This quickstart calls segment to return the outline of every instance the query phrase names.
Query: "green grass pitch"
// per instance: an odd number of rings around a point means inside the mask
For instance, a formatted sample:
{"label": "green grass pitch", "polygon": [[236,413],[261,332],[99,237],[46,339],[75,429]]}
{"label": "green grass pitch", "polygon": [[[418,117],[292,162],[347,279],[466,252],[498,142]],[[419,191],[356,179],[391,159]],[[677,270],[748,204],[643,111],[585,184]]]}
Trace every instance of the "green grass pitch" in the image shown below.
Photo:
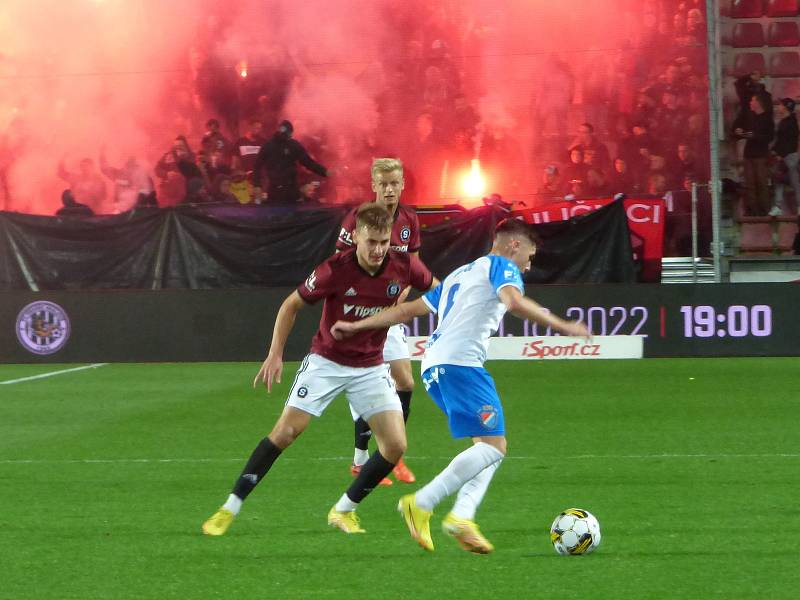
{"label": "green grass pitch", "polygon": [[[578,598],[582,599],[795,598],[800,580],[797,562],[800,527],[798,358],[489,363],[506,409],[510,453],[497,474],[476,520],[498,549],[489,557],[466,554],[438,526],[451,503],[446,501],[433,517],[435,552],[427,555],[411,540],[394,508],[399,496],[417,487],[400,484],[375,490],[359,510],[367,535],[347,536],[326,526],[326,513],[348,484],[353,425],[342,397],[282,457],[250,498],[226,537],[204,538],[199,525],[222,503],[252,448],[269,430],[282,406],[297,363],[285,365],[282,385],[271,396],[250,387],[256,364],[120,364],[0,386],[0,599],[333,598]],[[465,444],[450,439],[444,418],[419,385],[412,403],[407,461],[423,483],[435,475]],[[574,505],[597,515],[604,535],[600,548],[588,557],[560,557],[551,548],[547,530],[556,513]],[[75,365],[1,365],[0,382]]]}

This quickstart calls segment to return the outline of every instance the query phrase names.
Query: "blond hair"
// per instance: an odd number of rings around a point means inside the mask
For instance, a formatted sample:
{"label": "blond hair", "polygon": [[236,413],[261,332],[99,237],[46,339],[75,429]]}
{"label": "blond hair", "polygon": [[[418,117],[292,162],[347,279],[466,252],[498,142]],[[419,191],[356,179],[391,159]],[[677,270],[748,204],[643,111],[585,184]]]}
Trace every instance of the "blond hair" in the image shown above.
{"label": "blond hair", "polygon": [[372,161],[371,174],[373,180],[375,179],[378,173],[387,173],[398,170],[403,174],[403,164],[399,159],[393,158],[377,158]]}

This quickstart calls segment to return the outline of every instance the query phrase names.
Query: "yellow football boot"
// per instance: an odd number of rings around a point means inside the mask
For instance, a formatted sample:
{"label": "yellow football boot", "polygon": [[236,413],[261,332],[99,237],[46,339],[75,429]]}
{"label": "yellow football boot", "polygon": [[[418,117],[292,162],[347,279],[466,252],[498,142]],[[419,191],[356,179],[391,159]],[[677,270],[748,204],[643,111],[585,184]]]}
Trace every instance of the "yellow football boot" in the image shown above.
{"label": "yellow football boot", "polygon": [[417,506],[414,494],[409,494],[400,498],[398,505],[398,510],[401,514],[408,528],[411,535],[423,549],[430,551],[434,551],[434,545],[431,537],[430,528],[430,519],[433,512],[424,510]]}
{"label": "yellow football boot", "polygon": [[494,546],[483,535],[480,531],[478,525],[473,521],[456,517],[453,513],[449,513],[442,522],[442,528],[444,532],[457,540],[463,549],[476,554],[489,554],[494,550]]}

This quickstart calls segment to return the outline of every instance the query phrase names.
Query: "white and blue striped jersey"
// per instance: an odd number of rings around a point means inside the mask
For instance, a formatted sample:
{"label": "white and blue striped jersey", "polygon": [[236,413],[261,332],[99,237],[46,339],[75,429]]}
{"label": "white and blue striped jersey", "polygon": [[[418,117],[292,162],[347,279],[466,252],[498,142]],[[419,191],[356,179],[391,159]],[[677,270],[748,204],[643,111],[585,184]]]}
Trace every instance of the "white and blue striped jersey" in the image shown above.
{"label": "white and blue striped jersey", "polygon": [[516,286],[524,295],[524,286],[519,268],[507,258],[491,254],[482,257],[458,269],[446,277],[440,285],[423,296],[423,300],[432,311],[438,314],[438,325],[428,342],[422,362],[422,372],[433,366],[445,364],[481,367],[486,360],[490,336],[496,331],[507,309],[498,296],[499,290],[507,285]]}

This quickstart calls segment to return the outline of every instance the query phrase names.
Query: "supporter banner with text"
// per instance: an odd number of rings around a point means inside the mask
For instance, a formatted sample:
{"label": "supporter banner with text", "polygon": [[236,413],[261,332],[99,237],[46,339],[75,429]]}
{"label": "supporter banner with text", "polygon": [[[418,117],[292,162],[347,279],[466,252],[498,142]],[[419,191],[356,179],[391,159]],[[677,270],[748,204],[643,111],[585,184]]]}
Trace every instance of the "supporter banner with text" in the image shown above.
{"label": "supporter banner with text", "polygon": [[[664,231],[666,215],[666,202],[662,199],[624,199],[623,204],[632,238],[632,248],[641,254],[642,269],[639,280],[647,282],[656,282],[660,280],[661,266],[664,243]],[[615,202],[611,199],[595,199],[584,201],[556,202],[537,209],[520,209],[513,212],[530,223],[541,224],[570,221],[580,216],[590,214]]]}

